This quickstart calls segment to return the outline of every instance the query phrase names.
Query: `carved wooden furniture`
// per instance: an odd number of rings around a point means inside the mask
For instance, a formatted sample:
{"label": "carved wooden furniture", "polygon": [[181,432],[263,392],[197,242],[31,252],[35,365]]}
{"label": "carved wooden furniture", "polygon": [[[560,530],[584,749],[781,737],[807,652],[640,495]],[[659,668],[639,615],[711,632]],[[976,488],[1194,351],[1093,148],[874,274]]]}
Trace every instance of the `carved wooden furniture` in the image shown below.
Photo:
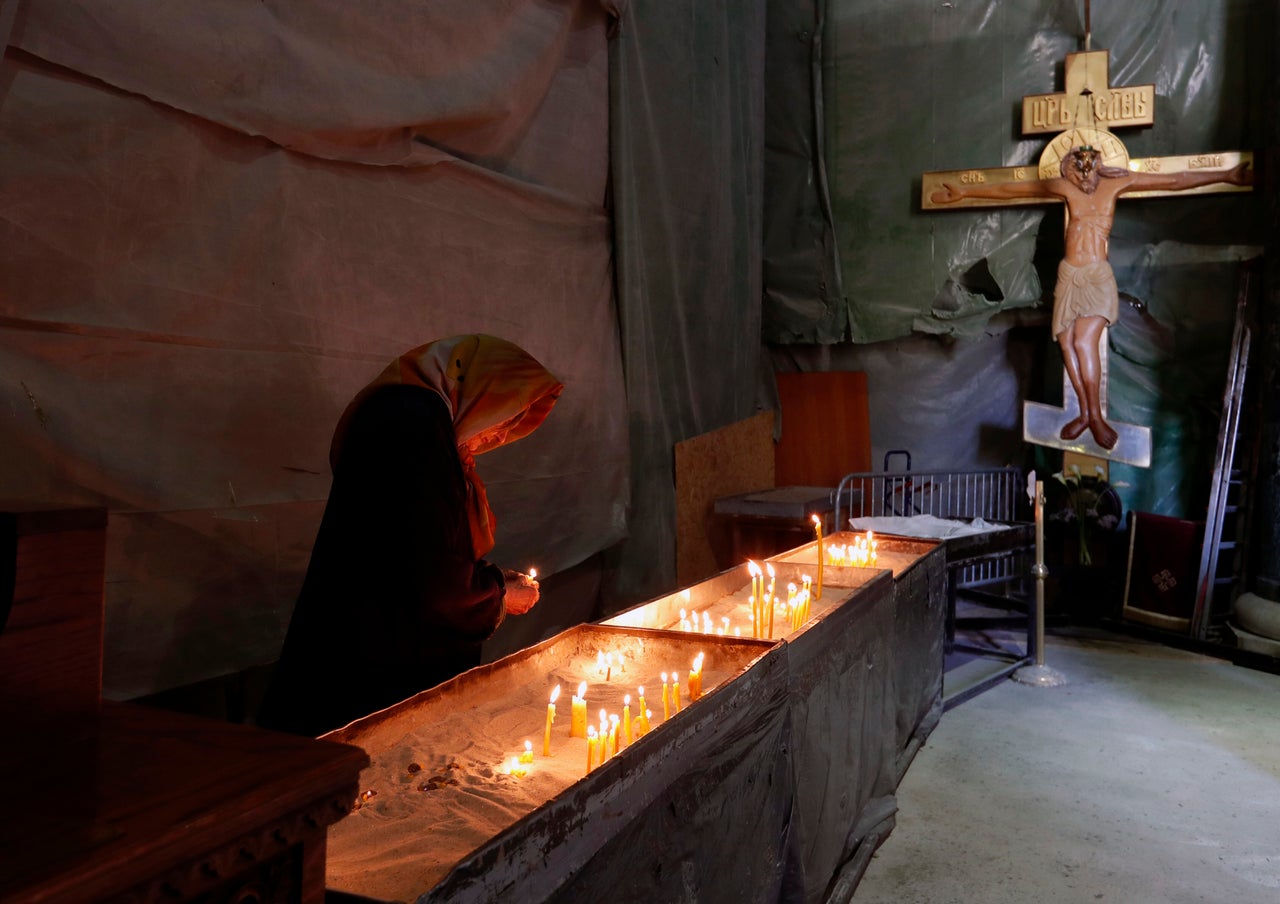
{"label": "carved wooden furniture", "polygon": [[53,509],[0,505],[0,767],[7,813],[0,823],[0,902],[280,902],[319,904],[323,900],[326,828],[349,811],[358,792],[358,775],[369,759],[359,748],[100,699],[106,513],[100,509]]}

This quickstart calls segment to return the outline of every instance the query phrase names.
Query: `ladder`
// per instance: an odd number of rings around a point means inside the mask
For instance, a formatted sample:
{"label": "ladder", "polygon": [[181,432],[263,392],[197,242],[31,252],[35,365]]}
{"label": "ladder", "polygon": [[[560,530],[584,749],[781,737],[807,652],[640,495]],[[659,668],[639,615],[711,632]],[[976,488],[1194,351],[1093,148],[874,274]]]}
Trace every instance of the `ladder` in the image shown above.
{"label": "ladder", "polygon": [[1200,640],[1219,639],[1212,635],[1219,632],[1244,576],[1246,545],[1249,527],[1248,495],[1254,457],[1252,445],[1239,450],[1239,439],[1252,332],[1249,322],[1250,289],[1256,280],[1258,258],[1244,262],[1239,281],[1234,328],[1215,456],[1191,625],[1191,635]]}

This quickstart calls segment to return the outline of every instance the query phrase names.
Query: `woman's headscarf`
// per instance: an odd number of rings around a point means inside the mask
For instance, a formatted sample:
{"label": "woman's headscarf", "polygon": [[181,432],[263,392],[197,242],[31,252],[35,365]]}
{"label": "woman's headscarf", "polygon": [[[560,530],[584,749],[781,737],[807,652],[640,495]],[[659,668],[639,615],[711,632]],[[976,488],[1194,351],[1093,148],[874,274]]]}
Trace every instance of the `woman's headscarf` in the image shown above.
{"label": "woman's headscarf", "polygon": [[474,456],[527,436],[544,421],[563,389],[563,385],[526,351],[506,340],[480,333],[438,340],[412,349],[396,359],[356,397],[341,418],[330,451],[331,464],[335,464],[348,419],[362,398],[377,387],[395,384],[417,385],[433,390],[445,400],[452,417],[457,446],[467,484],[467,505],[475,556],[483,556],[493,548],[496,523],[482,483],[474,467]]}

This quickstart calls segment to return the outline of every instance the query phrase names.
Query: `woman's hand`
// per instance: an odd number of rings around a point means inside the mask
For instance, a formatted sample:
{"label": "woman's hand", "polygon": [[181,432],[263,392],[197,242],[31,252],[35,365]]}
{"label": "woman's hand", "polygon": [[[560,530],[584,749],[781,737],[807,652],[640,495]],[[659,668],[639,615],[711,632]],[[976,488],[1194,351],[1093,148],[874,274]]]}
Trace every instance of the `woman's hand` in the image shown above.
{"label": "woman's hand", "polygon": [[506,583],[504,601],[506,613],[512,615],[522,615],[529,611],[540,598],[540,586],[538,581],[523,573],[511,571],[507,571],[504,575]]}

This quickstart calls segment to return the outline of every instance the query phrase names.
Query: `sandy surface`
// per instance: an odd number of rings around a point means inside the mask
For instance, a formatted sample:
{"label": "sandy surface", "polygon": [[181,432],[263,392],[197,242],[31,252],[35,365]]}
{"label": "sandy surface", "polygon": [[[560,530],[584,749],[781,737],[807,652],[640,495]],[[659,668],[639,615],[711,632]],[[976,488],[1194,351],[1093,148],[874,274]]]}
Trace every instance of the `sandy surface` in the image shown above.
{"label": "sandy surface", "polygon": [[[631,695],[631,718],[640,716],[639,688],[643,686],[654,732],[664,725],[661,672],[679,673],[681,704],[689,706],[687,672],[701,645],[692,637],[638,638],[619,632],[585,632],[580,636],[567,631],[566,640],[533,659],[516,654],[510,668],[500,662],[480,680],[455,680],[393,708],[396,717],[362,733],[360,722],[344,730],[342,739],[362,745],[373,761],[361,776],[362,799],[356,810],[329,830],[327,887],[385,900],[412,900],[437,885],[460,859],[581,779],[587,773],[587,741],[570,736],[572,695],[585,680],[588,724],[598,724],[601,709],[622,716],[625,695]],[[703,697],[737,674],[762,651],[761,645],[722,641],[705,648]],[[553,687],[560,686],[548,758],[542,755],[548,699]],[[507,774],[510,761],[524,750],[525,740],[533,743],[534,755],[524,777]],[[616,657],[607,679],[597,666],[600,653]],[[671,719],[680,718],[672,705]]]}
{"label": "sandy surface", "polygon": [[[878,546],[876,565],[870,569],[851,566],[835,567],[828,564],[824,569],[824,576],[831,585],[846,585],[866,579],[859,574],[877,569],[891,570],[895,579],[941,541],[894,538],[876,533],[875,538]],[[808,566],[816,570],[816,551],[810,543],[778,556],[777,562]],[[866,536],[865,532],[841,531],[824,538],[824,546],[838,546],[849,547],[857,540]]]}

